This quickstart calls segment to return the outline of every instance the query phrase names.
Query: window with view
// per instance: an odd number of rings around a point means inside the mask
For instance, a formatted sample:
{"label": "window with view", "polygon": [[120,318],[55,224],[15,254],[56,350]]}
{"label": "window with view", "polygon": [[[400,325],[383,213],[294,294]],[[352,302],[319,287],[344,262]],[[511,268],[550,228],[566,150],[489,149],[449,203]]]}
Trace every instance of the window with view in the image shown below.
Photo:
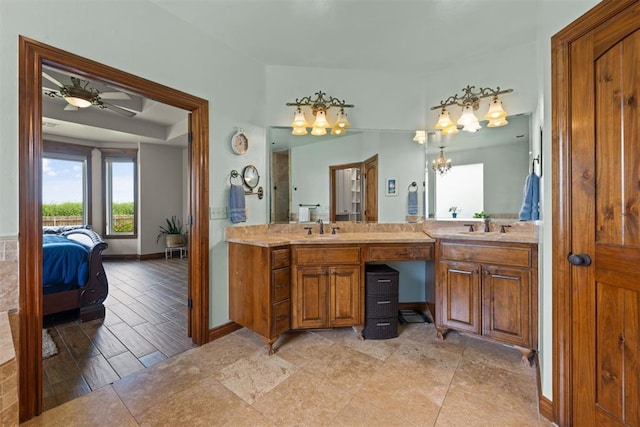
{"label": "window with view", "polygon": [[123,151],[119,153],[103,152],[104,179],[105,189],[105,234],[111,236],[135,236],[137,232],[137,225],[136,216],[137,206],[136,173],[137,165],[135,152]]}
{"label": "window with view", "polygon": [[[61,145],[45,144],[45,150],[42,160],[42,220],[43,226],[72,226],[90,224],[90,193],[89,189],[90,173],[89,163],[90,149],[67,147]],[[51,151],[47,152],[48,147]]]}

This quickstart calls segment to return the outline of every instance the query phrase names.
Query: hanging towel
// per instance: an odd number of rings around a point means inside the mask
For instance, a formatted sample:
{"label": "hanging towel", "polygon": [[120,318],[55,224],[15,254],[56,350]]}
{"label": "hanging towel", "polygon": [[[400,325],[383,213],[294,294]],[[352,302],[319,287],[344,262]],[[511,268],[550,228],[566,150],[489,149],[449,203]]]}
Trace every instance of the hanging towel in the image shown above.
{"label": "hanging towel", "polygon": [[539,177],[535,172],[531,172],[526,178],[523,193],[523,202],[519,214],[519,220],[539,220]]}
{"label": "hanging towel", "polygon": [[244,189],[242,185],[232,184],[230,188],[230,200],[229,207],[230,219],[232,223],[246,222],[245,197]]}
{"label": "hanging towel", "polygon": [[407,211],[408,215],[417,215],[418,213],[418,194],[417,190],[415,191],[409,191],[408,194],[407,202],[408,206],[407,207]]}

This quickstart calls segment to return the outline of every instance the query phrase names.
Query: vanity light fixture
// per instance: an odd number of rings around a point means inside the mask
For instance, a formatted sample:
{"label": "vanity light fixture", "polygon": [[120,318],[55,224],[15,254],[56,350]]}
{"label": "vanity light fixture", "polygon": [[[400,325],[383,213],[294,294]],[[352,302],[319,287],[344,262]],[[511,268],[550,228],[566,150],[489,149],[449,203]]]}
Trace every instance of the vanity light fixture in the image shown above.
{"label": "vanity light fixture", "polygon": [[426,131],[424,130],[416,130],[416,133],[414,137],[413,136],[413,141],[418,143],[419,144],[424,144],[426,140]]}
{"label": "vanity light fixture", "polygon": [[443,150],[444,146],[440,146],[440,153],[437,159],[432,161],[432,169],[436,172],[442,175],[449,171],[452,167],[451,158],[447,159],[444,154]]}
{"label": "vanity light fixture", "polygon": [[[435,110],[440,109],[441,111],[437,122],[435,128],[441,131],[443,135],[451,135],[458,132],[458,125],[462,126],[462,131],[473,132],[478,131],[481,127],[478,117],[475,115],[475,111],[479,109],[481,99],[489,97],[493,98],[489,106],[489,110],[483,119],[489,120],[488,127],[499,127],[508,124],[506,117],[506,113],[498,96],[503,94],[512,92],[514,89],[509,89],[501,90],[499,86],[495,89],[489,88],[481,88],[476,92],[474,92],[475,86],[468,86],[462,89],[462,95],[456,94],[440,101],[440,105],[435,106],[430,109]],[[454,105],[462,107],[462,115],[455,124],[451,119],[447,107]]]}
{"label": "vanity light fixture", "polygon": [[[344,108],[353,108],[354,104],[346,104],[345,100],[340,100],[331,96],[325,98],[326,93],[321,91],[317,91],[314,99],[310,96],[297,99],[291,103],[286,103],[287,106],[293,106],[297,108],[294,114],[294,119],[291,125],[293,129],[292,135],[306,135],[309,125],[304,114],[303,107],[309,107],[315,118],[311,131],[312,135],[317,136],[326,135],[327,129],[331,129],[331,135],[343,135],[350,126]],[[327,113],[331,107],[339,108],[335,123],[332,125],[328,122]]]}

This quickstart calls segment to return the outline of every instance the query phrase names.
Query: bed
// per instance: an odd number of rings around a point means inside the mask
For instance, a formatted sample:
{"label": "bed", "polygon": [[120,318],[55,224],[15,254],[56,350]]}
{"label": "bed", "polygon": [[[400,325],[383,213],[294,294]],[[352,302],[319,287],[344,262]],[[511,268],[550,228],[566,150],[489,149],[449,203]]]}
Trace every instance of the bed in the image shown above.
{"label": "bed", "polygon": [[105,309],[103,303],[108,294],[108,283],[102,261],[102,252],[109,246],[88,226],[76,227],[43,227],[43,315],[49,315],[66,311],[79,309],[80,321],[87,321],[104,317]]}

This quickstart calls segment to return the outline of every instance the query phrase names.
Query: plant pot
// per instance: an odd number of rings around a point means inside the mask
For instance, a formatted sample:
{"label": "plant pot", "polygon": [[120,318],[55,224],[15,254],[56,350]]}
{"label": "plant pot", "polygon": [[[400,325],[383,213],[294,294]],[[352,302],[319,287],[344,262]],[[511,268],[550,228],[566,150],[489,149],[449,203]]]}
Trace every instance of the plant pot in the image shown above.
{"label": "plant pot", "polygon": [[186,245],[185,244],[186,240],[184,235],[178,234],[167,234],[165,237],[166,248],[182,247]]}
{"label": "plant pot", "polygon": [[452,213],[452,217],[455,218],[457,218],[457,213],[453,212],[455,213]]}

